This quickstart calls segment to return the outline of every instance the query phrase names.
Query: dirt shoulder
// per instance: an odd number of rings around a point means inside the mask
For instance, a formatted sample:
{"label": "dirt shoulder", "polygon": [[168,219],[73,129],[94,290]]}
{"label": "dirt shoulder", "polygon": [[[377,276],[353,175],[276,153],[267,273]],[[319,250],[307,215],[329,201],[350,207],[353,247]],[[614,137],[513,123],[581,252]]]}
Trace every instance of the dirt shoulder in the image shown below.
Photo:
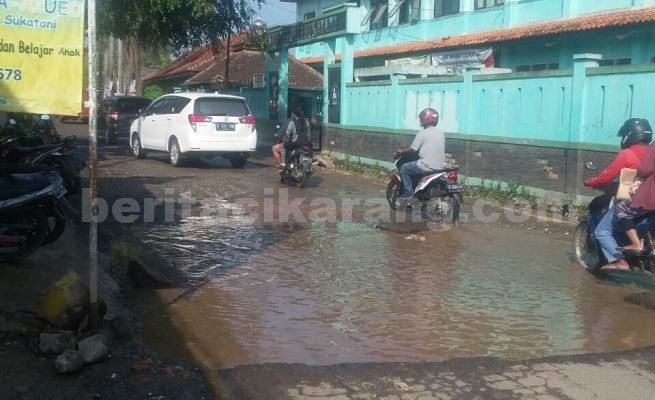
{"label": "dirt shoulder", "polygon": [[[131,339],[120,340],[114,335],[109,347],[109,353],[103,361],[86,365],[80,372],[63,375],[55,370],[54,361],[58,354],[44,354],[39,348],[40,334],[45,331],[56,332],[47,322],[37,318],[36,302],[40,295],[52,284],[71,271],[79,275],[82,281],[87,282],[88,258],[87,226],[68,226],[67,232],[59,241],[38,251],[22,263],[0,265],[3,278],[0,282],[0,375],[3,382],[0,386],[0,399],[24,400],[51,399],[206,399],[212,398],[199,370],[193,366],[162,361],[143,346],[140,340],[142,324],[132,282],[127,278],[124,268],[112,262],[110,258],[100,254],[100,296],[107,304],[107,312],[104,317],[102,330],[111,332],[109,320],[118,316],[124,318],[131,333]],[[83,331],[74,333],[78,341],[91,333]]]}

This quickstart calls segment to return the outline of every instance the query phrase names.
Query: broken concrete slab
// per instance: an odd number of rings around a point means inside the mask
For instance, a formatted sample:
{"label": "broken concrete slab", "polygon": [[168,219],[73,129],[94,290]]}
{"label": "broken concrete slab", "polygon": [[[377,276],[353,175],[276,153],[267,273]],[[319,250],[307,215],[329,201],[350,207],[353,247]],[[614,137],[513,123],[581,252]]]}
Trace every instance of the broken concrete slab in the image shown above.
{"label": "broken concrete slab", "polygon": [[84,364],[84,360],[82,356],[78,351],[74,350],[67,350],[57,357],[54,362],[55,368],[59,373],[66,374],[77,372],[83,368]]}
{"label": "broken concrete slab", "polygon": [[97,362],[102,360],[107,357],[109,350],[108,345],[104,336],[98,334],[89,337],[79,342],[78,346],[79,352],[82,356],[84,362],[88,364]]}
{"label": "broken concrete slab", "polygon": [[77,342],[72,331],[59,331],[61,332],[47,333],[41,333],[39,340],[39,349],[42,353],[51,354],[59,354],[67,350],[75,350]]}

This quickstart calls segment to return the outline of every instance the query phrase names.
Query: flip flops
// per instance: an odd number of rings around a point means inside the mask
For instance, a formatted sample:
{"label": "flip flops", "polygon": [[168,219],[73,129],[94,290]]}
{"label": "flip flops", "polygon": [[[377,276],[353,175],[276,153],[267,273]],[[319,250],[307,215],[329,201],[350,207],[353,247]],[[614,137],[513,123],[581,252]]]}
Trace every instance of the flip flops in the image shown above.
{"label": "flip flops", "polygon": [[600,268],[600,270],[605,272],[612,271],[624,271],[628,272],[631,271],[630,267],[628,266],[622,266],[610,264],[608,264]]}

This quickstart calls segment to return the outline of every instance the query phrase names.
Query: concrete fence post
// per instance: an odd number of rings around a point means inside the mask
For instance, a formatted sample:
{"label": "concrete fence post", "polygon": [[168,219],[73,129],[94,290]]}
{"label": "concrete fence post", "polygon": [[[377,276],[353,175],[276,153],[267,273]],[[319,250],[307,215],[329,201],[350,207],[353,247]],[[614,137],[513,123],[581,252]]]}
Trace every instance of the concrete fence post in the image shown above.
{"label": "concrete fence post", "polygon": [[324,51],[323,74],[323,102],[322,106],[323,122],[328,122],[330,98],[329,93],[330,84],[329,79],[329,66],[335,62],[336,52],[336,40],[334,38],[325,40],[323,46]]}
{"label": "concrete fence post", "polygon": [[340,104],[340,122],[343,126],[349,124],[350,120],[349,111],[349,102],[347,99],[347,84],[353,82],[354,76],[354,59],[353,43],[354,39],[350,34],[341,38],[341,74],[340,91],[341,95]]}
{"label": "concrete fence post", "polygon": [[391,95],[391,100],[393,104],[392,108],[393,112],[393,124],[392,128],[397,129],[401,129],[406,127],[404,125],[407,97],[402,94],[402,90],[399,83],[401,76],[397,75],[391,74],[390,79],[391,83],[391,87],[390,91]]}
{"label": "concrete fence post", "polygon": [[[571,88],[571,110],[568,141],[577,145],[585,140],[581,133],[585,123],[587,78],[587,68],[598,67],[602,56],[598,54],[576,54],[573,58],[573,78]],[[572,171],[566,171],[565,181],[569,182],[569,174],[575,176],[574,184],[575,204],[581,204],[581,193],[583,192],[584,170],[583,150],[579,150],[565,150],[564,152],[569,159],[569,151],[574,152],[577,163],[571,163],[569,169]]]}
{"label": "concrete fence post", "polygon": [[482,66],[478,64],[465,66],[464,73],[464,78],[461,95],[462,97],[462,102],[461,102],[463,109],[458,113],[459,117],[459,132],[464,133],[471,134],[471,124],[473,117],[474,100],[473,79],[473,75],[477,75],[482,68]]}
{"label": "concrete fence post", "polygon": [[585,122],[585,115],[586,85],[587,77],[586,72],[587,68],[591,68],[598,67],[602,56],[598,54],[576,54],[573,58],[574,62],[573,75],[573,79],[571,89],[571,116],[569,128],[569,143],[579,143],[582,139],[581,132]]}

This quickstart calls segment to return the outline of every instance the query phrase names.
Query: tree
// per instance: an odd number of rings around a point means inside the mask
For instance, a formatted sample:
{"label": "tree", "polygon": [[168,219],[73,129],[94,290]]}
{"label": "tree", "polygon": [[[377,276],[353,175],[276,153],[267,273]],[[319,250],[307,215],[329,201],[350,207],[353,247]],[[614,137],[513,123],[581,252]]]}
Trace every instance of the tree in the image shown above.
{"label": "tree", "polygon": [[[125,76],[134,76],[138,84],[137,92],[140,93],[141,54],[143,50],[156,50],[164,48],[172,48],[177,53],[209,43],[220,43],[220,39],[227,37],[230,33],[247,29],[253,12],[247,0],[99,0],[97,21],[99,38],[107,38],[111,36],[122,39],[125,50]],[[259,5],[265,0],[253,0]]]}

